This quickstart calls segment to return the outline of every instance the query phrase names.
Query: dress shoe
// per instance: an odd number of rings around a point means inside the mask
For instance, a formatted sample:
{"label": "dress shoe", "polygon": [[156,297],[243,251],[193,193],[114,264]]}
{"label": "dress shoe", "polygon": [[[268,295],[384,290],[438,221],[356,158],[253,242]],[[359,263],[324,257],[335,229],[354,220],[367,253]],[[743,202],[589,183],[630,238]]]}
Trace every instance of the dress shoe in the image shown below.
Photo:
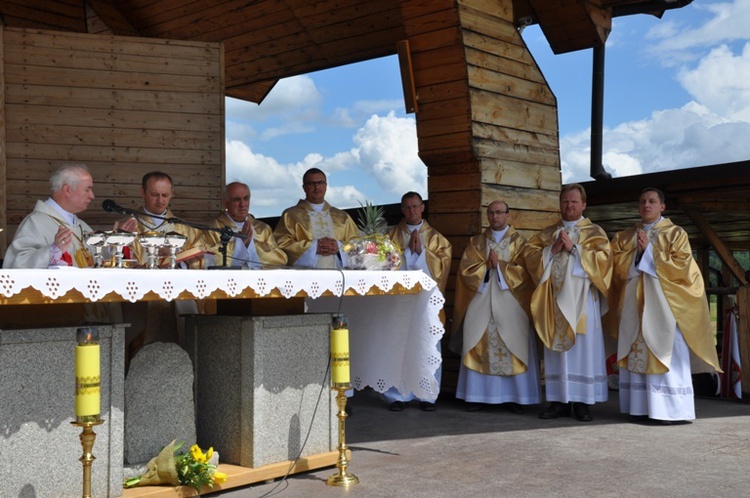
{"label": "dress shoe", "polygon": [[465,410],[468,412],[476,412],[482,410],[482,404],[480,403],[470,402],[466,402],[465,406]]}
{"label": "dress shoe", "polygon": [[573,403],[573,409],[575,417],[578,421],[589,422],[593,420],[593,418],[590,412],[588,405],[584,403]]}
{"label": "dress shoe", "polygon": [[691,424],[692,422],[688,420],[659,420],[660,424],[665,426],[684,425]]}
{"label": "dress shoe", "polygon": [[550,406],[540,414],[540,419],[553,419],[561,417],[566,417],[570,415],[570,405],[559,402],[551,402]]}
{"label": "dress shoe", "polygon": [[525,412],[523,406],[519,404],[514,402],[510,402],[505,404],[506,409],[511,413],[516,414],[524,414]]}
{"label": "dress shoe", "polygon": [[421,410],[424,411],[429,412],[433,412],[437,409],[436,408],[435,404],[430,402],[425,401],[421,401],[419,405]]}
{"label": "dress shoe", "polygon": [[391,411],[398,412],[403,411],[406,407],[406,403],[405,403],[401,401],[394,401],[396,402],[392,402],[389,406],[389,410]]}

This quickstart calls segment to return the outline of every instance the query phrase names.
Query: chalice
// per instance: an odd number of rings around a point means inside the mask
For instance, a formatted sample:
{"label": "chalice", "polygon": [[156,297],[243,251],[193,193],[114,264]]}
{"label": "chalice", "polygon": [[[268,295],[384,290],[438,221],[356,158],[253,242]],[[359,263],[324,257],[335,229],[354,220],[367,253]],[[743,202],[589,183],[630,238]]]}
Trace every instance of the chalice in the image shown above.
{"label": "chalice", "polygon": [[98,268],[102,266],[102,249],[106,244],[108,233],[98,230],[89,232],[85,236],[85,243],[94,248],[94,267]]}
{"label": "chalice", "polygon": [[169,269],[176,269],[176,256],[177,250],[183,247],[187,241],[187,237],[179,233],[173,231],[165,234],[164,239],[164,243],[169,249]]}
{"label": "chalice", "polygon": [[138,240],[141,245],[146,248],[147,254],[147,269],[154,269],[158,268],[158,252],[159,248],[165,245],[165,235],[163,232],[147,231],[138,235]]}
{"label": "chalice", "polygon": [[115,247],[115,267],[119,268],[123,268],[123,248],[132,244],[136,237],[135,233],[125,231],[120,229],[116,229],[109,233],[106,239],[106,244],[111,247]]}

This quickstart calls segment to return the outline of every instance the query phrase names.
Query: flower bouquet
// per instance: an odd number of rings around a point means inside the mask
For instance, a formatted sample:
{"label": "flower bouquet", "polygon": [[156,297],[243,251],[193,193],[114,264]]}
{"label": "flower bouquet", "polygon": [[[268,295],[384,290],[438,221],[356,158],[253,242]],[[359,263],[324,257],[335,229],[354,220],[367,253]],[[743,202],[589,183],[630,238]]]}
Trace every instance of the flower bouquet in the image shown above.
{"label": "flower bouquet", "polygon": [[402,255],[400,249],[385,234],[387,225],[383,215],[385,209],[373,205],[368,201],[363,207],[359,219],[358,227],[362,235],[345,243],[343,249],[347,256],[347,263],[346,268],[361,270],[397,270],[402,264]]}
{"label": "flower bouquet", "polygon": [[162,449],[158,455],[147,464],[147,472],[143,475],[124,480],[124,487],[129,488],[139,486],[160,485],[165,484],[174,486],[181,485],[192,486],[199,494],[203,485],[211,488],[215,485],[226,481],[227,475],[217,471],[218,456],[211,447],[205,454],[197,444],[192,445],[188,453],[177,453],[183,443],[176,444],[176,439]]}

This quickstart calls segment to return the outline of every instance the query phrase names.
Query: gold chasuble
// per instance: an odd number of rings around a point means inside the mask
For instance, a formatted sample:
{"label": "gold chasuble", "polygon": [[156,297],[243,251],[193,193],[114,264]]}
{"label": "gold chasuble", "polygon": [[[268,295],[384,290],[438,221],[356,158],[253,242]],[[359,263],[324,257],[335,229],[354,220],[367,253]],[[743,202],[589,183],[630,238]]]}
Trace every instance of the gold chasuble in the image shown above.
{"label": "gold chasuble", "polygon": [[[491,228],[471,238],[461,259],[456,287],[451,349],[462,355],[462,362],[468,368],[485,375],[513,376],[526,372],[529,359],[529,337],[533,332],[529,316],[529,304],[534,287],[530,276],[521,264],[520,256],[526,241],[511,226],[498,243],[494,241]],[[500,261],[497,269],[489,268],[489,252],[492,248]],[[509,289],[501,289],[498,278],[499,269]],[[477,292],[486,281],[484,292]]]}
{"label": "gold chasuble", "polygon": [[[197,247],[202,247],[207,244],[201,231],[193,227],[182,224],[176,224],[142,214],[135,217],[138,222],[138,232],[141,233],[148,231],[160,232],[164,233],[175,232],[186,236],[187,239],[183,247],[178,250],[178,253],[185,250]],[[135,257],[142,266],[147,263],[147,252],[137,240],[131,245]],[[190,268],[202,268],[202,258],[194,258],[186,262]],[[161,216],[168,219],[175,218],[171,210],[168,210]]]}
{"label": "gold chasuble", "polygon": [[606,321],[611,334],[618,338],[618,365],[633,372],[644,374],[661,374],[669,371],[675,335],[675,324],[679,328],[691,351],[713,370],[720,371],[710,319],[704,284],[700,271],[693,257],[687,234],[681,227],[674,225],[669,219],[663,218],[647,232],[657,277],[636,270],[637,231],[644,228],[640,223],[625,231],[615,234],[611,243],[614,261],[614,270],[610,298],[612,308]]}
{"label": "gold chasuble", "polygon": [[[445,292],[446,285],[450,269],[452,247],[449,241],[441,234],[436,230],[430,226],[426,220],[422,220],[421,226],[419,230],[419,234],[422,246],[426,253],[426,263],[430,273],[430,277],[435,280],[441,293]],[[408,245],[411,234],[405,221],[403,218],[400,223],[389,232],[389,237],[399,248],[403,252]]]}
{"label": "gold chasuble", "polygon": [[[612,273],[612,256],[609,241],[604,231],[587,218],[583,218],[573,226],[566,229],[562,221],[544,229],[530,240],[524,250],[525,265],[537,285],[531,299],[531,313],[536,330],[545,347],[558,352],[568,351],[575,343],[575,334],[586,334],[586,299],[590,290],[598,290],[603,300],[601,304],[602,312],[606,311],[606,298]],[[551,248],[561,230],[565,230],[573,242],[583,269],[588,279],[574,275],[573,254],[563,250],[552,257]],[[596,289],[589,289],[592,284]]]}
{"label": "gold chasuble", "polygon": [[[286,209],[282,214],[274,232],[274,236],[279,246],[287,255],[289,264],[293,265],[311,246],[314,240],[326,237],[332,238],[340,242],[345,242],[360,235],[356,225],[347,213],[331,206],[325,201],[322,211],[316,212],[306,200],[300,200],[297,205]],[[335,255],[326,256],[318,255],[316,268],[336,268]]]}
{"label": "gold chasuble", "polygon": [[[259,260],[252,263],[261,263],[265,269],[270,269],[285,266],[287,261],[286,254],[279,247],[273,235],[273,231],[268,224],[255,219],[252,215],[248,215],[247,221],[251,222],[252,226],[252,237]],[[213,220],[209,226],[220,229],[228,227],[234,231],[239,232],[243,224],[238,225],[226,212],[223,212]],[[221,253],[218,251],[221,246],[221,233],[213,231],[208,233],[207,239],[213,247],[212,251],[217,254],[217,258],[221,258]],[[245,240],[233,236],[228,243],[227,248],[227,252],[228,260],[234,253],[236,244],[243,244]]]}

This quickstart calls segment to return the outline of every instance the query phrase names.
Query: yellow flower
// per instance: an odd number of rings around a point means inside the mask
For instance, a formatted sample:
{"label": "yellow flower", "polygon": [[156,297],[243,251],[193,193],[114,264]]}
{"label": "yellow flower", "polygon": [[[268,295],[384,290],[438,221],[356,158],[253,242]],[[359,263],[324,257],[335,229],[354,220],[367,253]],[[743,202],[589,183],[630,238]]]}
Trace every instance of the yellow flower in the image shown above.
{"label": "yellow flower", "polygon": [[197,444],[194,444],[190,449],[190,453],[193,460],[199,463],[205,463],[206,461],[206,457],[205,455]]}
{"label": "yellow flower", "polygon": [[205,454],[205,461],[210,461],[212,457],[214,452],[213,447],[210,447],[206,453]]}
{"label": "yellow flower", "polygon": [[216,484],[226,482],[227,478],[227,474],[217,471],[216,470],[213,474],[213,483]]}

